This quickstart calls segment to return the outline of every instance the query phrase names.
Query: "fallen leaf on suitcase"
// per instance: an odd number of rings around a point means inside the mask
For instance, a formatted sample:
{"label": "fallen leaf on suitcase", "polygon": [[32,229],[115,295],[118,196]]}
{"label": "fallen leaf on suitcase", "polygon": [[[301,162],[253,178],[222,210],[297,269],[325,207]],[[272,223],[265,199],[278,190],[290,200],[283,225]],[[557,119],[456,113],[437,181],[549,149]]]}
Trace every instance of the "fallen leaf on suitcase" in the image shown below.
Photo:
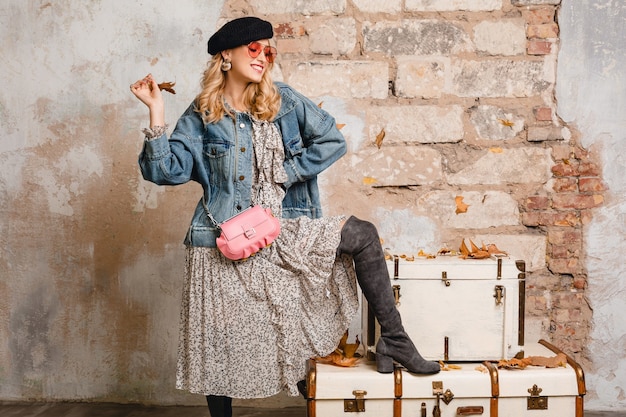
{"label": "fallen leaf on suitcase", "polygon": [[487,368],[485,366],[481,365],[480,365],[476,367],[475,370],[480,372],[483,373],[487,373],[489,372]]}
{"label": "fallen leaf on suitcase", "polygon": [[424,257],[428,259],[433,259],[437,257],[433,254],[427,253],[420,249],[417,255],[419,257]]}
{"label": "fallen leaf on suitcase", "polygon": [[342,337],[335,351],[324,357],[316,357],[315,360],[320,363],[344,367],[352,367],[356,365],[361,357],[356,352],[360,345],[360,341],[357,335],[355,343],[347,343],[349,333],[347,330]]}
{"label": "fallen leaf on suitcase", "polygon": [[339,343],[338,347],[336,351],[341,354],[346,358],[351,358],[355,356],[356,351],[360,345],[360,342],[357,334],[356,338],[355,343],[346,343],[349,335],[349,331],[346,331],[342,337]]}
{"label": "fallen leaf on suitcase", "polygon": [[459,251],[460,251],[461,255],[464,259],[468,257],[470,253],[470,252],[465,243],[465,239],[463,239],[461,243]]}
{"label": "fallen leaf on suitcase", "polygon": [[441,371],[443,371],[460,370],[463,369],[462,366],[454,364],[446,364],[445,362],[441,361],[439,361],[439,364],[441,368]]}
{"label": "fallen leaf on suitcase", "polygon": [[325,364],[333,365],[343,367],[352,367],[356,366],[360,358],[358,357],[347,358],[338,352],[336,351],[324,357],[316,357],[315,360],[320,363]]}
{"label": "fallen leaf on suitcase", "polygon": [[530,362],[531,365],[535,366],[539,366],[549,368],[565,367],[567,363],[566,355],[562,353],[558,353],[556,356],[552,357],[532,356],[527,358]]}
{"label": "fallen leaf on suitcase", "polygon": [[460,248],[461,255],[463,259],[485,259],[491,256],[489,252],[480,248],[470,239],[471,250],[466,247],[465,240],[463,238]]}
{"label": "fallen leaf on suitcase", "polygon": [[485,250],[490,254],[496,256],[508,256],[507,252],[502,251],[494,244],[487,244],[486,247],[483,243],[483,250]]}
{"label": "fallen leaf on suitcase", "polygon": [[437,256],[453,256],[458,254],[457,251],[452,250],[446,247],[443,247],[445,248],[441,248],[437,253]]}
{"label": "fallen leaf on suitcase", "polygon": [[522,369],[526,368],[527,366],[531,364],[528,358],[519,359],[513,358],[509,360],[499,360],[497,367],[501,369],[507,369],[511,370]]}

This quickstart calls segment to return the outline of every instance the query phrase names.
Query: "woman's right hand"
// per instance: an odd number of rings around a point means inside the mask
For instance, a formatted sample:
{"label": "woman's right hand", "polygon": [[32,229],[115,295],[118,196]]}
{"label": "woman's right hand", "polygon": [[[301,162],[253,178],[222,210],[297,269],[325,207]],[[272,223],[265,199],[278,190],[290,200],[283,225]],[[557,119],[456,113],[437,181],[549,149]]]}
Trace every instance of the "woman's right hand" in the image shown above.
{"label": "woman's right hand", "polygon": [[152,74],[148,74],[147,76],[130,85],[131,92],[143,103],[150,109],[150,126],[164,126],[164,102],[162,94],[157,82],[153,79]]}
{"label": "woman's right hand", "polygon": [[143,103],[150,108],[163,103],[163,97],[157,83],[152,76],[152,74],[148,74],[147,76],[130,85],[131,92]]}

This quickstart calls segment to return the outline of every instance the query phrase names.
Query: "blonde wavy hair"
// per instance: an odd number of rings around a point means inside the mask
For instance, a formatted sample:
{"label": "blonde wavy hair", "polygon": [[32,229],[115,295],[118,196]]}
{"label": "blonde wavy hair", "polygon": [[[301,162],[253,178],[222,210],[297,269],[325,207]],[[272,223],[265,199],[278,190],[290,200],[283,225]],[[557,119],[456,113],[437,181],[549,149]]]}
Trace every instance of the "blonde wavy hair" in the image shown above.
{"label": "blonde wavy hair", "polygon": [[[233,116],[224,105],[223,96],[226,78],[221,69],[221,65],[224,60],[221,54],[217,52],[209,62],[201,80],[201,91],[195,99],[195,111],[199,113],[204,123],[213,123],[222,119],[226,113]],[[280,106],[280,95],[272,80],[270,73],[273,63],[269,63],[260,83],[249,83],[244,92],[244,102],[251,111],[252,115],[261,120],[272,121],[278,113]]]}

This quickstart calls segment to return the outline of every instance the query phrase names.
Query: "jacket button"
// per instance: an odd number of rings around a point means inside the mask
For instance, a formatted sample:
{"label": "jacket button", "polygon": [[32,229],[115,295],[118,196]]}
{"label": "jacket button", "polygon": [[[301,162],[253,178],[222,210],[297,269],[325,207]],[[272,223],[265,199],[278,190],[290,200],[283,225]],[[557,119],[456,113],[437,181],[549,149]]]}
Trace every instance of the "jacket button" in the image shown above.
{"label": "jacket button", "polygon": [[239,177],[239,180],[242,181],[245,179],[245,175],[244,177],[243,175]]}
{"label": "jacket button", "polygon": [[241,149],[241,152],[245,152],[246,148],[245,147],[241,147],[240,151]]}
{"label": "jacket button", "polygon": [[242,207],[240,206],[242,205],[237,205],[236,208],[239,212],[240,211]]}
{"label": "jacket button", "polygon": [[239,128],[243,128],[241,129],[245,128],[245,124],[243,123],[242,122],[239,126],[241,127]]}

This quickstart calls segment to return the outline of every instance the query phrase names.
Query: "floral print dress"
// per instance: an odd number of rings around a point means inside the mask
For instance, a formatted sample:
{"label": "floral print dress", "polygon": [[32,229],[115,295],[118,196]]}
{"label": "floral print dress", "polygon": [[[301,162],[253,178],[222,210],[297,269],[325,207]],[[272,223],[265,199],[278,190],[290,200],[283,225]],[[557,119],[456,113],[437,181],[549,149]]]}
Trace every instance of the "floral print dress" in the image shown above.
{"label": "floral print dress", "polygon": [[[358,309],[356,281],[351,257],[337,254],[343,217],[325,217],[314,220],[305,216],[295,219],[281,219],[281,233],[272,246],[243,262],[234,262],[227,259],[215,248],[187,247],[176,381],[177,388],[206,395],[224,395],[236,398],[258,398],[271,396],[283,390],[294,397],[298,395],[296,383],[305,378],[306,360],[313,356],[325,356],[334,350]],[[273,123],[252,118],[253,124],[253,141],[255,156],[255,184],[252,191],[253,203],[269,207],[277,217],[281,218],[281,202],[285,193],[281,185],[287,178],[283,167],[284,153],[280,132]]]}

